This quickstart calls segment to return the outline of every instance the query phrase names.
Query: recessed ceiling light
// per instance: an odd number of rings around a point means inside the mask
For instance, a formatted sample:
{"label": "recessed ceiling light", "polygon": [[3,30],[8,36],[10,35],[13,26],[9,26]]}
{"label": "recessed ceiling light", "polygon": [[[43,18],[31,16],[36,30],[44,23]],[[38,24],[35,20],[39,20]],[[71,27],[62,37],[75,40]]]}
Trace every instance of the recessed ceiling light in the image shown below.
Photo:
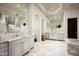
{"label": "recessed ceiling light", "polygon": [[20,7],[20,5],[15,6],[18,7]]}
{"label": "recessed ceiling light", "polygon": [[26,11],[26,9],[23,10]]}
{"label": "recessed ceiling light", "polygon": [[54,10],[54,8],[51,8],[51,10]]}

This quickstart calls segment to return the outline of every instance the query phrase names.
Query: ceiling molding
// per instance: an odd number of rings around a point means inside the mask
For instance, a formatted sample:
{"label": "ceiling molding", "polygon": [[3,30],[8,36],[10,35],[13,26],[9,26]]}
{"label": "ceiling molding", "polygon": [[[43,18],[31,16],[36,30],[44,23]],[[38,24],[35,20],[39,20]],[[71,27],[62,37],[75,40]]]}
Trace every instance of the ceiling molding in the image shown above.
{"label": "ceiling molding", "polygon": [[42,10],[45,14],[47,12],[43,5],[44,4],[38,4],[38,5]]}
{"label": "ceiling molding", "polygon": [[44,7],[41,3],[37,4],[34,4],[45,16],[49,19],[46,13],[47,12]]}

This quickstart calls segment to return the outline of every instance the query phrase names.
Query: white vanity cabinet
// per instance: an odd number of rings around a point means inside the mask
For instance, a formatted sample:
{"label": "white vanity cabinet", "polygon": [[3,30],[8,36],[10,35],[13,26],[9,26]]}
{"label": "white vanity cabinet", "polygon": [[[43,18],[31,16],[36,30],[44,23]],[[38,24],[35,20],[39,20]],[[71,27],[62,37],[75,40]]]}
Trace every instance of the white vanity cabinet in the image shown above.
{"label": "white vanity cabinet", "polygon": [[22,49],[23,45],[22,47],[23,43],[21,40],[19,40],[15,41],[9,42],[9,56],[16,56],[21,55],[21,51],[23,48]]}
{"label": "white vanity cabinet", "polygon": [[34,47],[34,41],[32,37],[30,37],[29,40],[29,45],[28,43],[29,49],[30,49]]}
{"label": "white vanity cabinet", "polygon": [[29,37],[25,37],[23,38],[15,38],[14,40],[10,39],[9,41],[0,42],[0,56],[21,56],[25,55],[29,50],[30,52],[30,50],[33,46],[33,42],[30,40],[33,40]]}
{"label": "white vanity cabinet", "polygon": [[30,51],[31,48],[29,48],[30,41],[29,43],[30,38],[28,37],[24,38],[23,37],[24,43],[23,47],[24,45],[23,55],[29,51]]}
{"label": "white vanity cabinet", "polygon": [[21,56],[28,52],[30,48],[28,46],[29,42],[29,38],[25,38],[21,39],[15,40],[11,42],[9,42],[9,56]]}
{"label": "white vanity cabinet", "polygon": [[8,46],[7,42],[0,42],[0,56],[7,56],[8,54]]}

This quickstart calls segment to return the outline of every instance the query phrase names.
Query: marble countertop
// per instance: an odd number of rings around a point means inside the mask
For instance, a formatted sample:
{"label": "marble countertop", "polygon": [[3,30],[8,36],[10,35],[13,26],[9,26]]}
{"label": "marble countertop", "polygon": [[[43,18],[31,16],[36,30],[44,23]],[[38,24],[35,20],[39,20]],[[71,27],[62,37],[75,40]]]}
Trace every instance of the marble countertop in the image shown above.
{"label": "marble countertop", "polygon": [[10,42],[16,40],[22,39],[20,38],[22,37],[17,37],[15,38],[10,38],[0,39],[0,42],[7,42],[5,41]]}
{"label": "marble countertop", "polygon": [[16,37],[4,36],[2,37],[0,37],[0,42],[9,42],[17,40],[26,39],[24,38],[29,38],[29,36],[25,36],[21,37],[21,36]]}

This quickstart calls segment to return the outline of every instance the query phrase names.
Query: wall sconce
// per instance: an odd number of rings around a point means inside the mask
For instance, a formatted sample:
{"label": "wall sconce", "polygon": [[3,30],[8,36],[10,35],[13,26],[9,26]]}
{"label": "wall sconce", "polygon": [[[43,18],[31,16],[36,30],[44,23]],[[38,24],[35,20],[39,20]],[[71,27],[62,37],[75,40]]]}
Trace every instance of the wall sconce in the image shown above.
{"label": "wall sconce", "polygon": [[57,25],[57,28],[61,28],[61,25]]}
{"label": "wall sconce", "polygon": [[26,26],[26,23],[23,23],[23,26]]}

